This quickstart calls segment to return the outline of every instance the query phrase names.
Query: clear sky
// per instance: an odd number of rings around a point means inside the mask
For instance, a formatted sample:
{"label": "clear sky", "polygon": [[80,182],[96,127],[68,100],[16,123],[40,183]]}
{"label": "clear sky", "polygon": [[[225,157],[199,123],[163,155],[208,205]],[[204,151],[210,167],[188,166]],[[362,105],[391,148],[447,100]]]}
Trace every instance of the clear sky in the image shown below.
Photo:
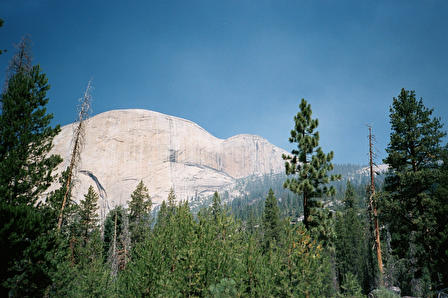
{"label": "clear sky", "polygon": [[[423,98],[426,106],[432,107],[448,128],[448,0],[352,1],[221,0],[143,1],[7,0],[0,0],[0,17],[6,21],[0,31],[0,48],[8,48],[8,52],[0,56],[0,69],[5,69],[17,43],[23,35],[29,34],[33,42],[34,63],[40,64],[51,85],[49,111],[55,115],[55,122],[64,125],[75,120],[77,100],[82,94],[88,80],[92,77],[94,85],[93,115],[113,109],[137,108],[148,109],[192,120],[220,139],[245,132],[260,135],[290,152],[289,134],[301,98],[307,99],[320,123],[321,145],[325,151],[334,150],[336,163],[367,163],[367,124],[371,124],[376,135],[379,163],[384,156],[390,132],[388,118],[390,104],[401,88],[411,89]],[[3,70],[0,79],[5,80]]]}

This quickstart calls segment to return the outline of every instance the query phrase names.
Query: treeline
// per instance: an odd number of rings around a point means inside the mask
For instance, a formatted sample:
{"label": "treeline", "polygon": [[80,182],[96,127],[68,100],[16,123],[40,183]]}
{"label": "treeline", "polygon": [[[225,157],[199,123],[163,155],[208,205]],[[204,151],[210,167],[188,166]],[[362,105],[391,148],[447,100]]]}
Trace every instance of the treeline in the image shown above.
{"label": "treeline", "polygon": [[[284,217],[290,217],[293,221],[303,215],[303,203],[301,195],[298,195],[288,189],[284,188],[284,183],[288,176],[282,172],[278,174],[268,174],[261,176],[255,176],[239,179],[235,188],[237,192],[245,195],[235,196],[231,198],[228,192],[223,192],[222,197],[224,202],[228,202],[232,214],[237,218],[246,221],[251,217],[261,219],[266,198],[270,189],[272,189],[278,199],[280,214]],[[337,173],[341,175],[343,179],[329,183],[335,187],[336,191],[334,196],[323,198],[325,205],[329,208],[335,211],[340,210],[345,194],[347,180],[350,181],[358,196],[363,199],[359,201],[360,207],[367,208],[366,190],[368,186],[370,179],[367,173],[361,172],[364,167],[359,165],[349,164],[335,164],[333,170],[328,174]],[[384,178],[384,173],[377,173],[375,184],[381,189]],[[207,199],[202,201],[202,206],[207,206],[212,201]]]}

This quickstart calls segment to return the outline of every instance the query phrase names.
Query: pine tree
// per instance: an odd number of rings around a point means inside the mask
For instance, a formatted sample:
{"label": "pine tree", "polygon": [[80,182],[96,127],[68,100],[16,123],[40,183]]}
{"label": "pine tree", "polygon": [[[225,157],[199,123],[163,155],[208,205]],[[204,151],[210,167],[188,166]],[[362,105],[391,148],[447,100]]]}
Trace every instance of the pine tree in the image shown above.
{"label": "pine tree", "polygon": [[155,226],[155,228],[160,228],[164,227],[167,223],[168,215],[168,209],[165,199],[161,204],[159,210],[159,211],[157,214],[157,218]]}
{"label": "pine tree", "polygon": [[219,194],[215,191],[214,196],[213,194],[212,212],[213,215],[215,219],[216,221],[221,214],[222,214],[222,210],[221,201]]}
{"label": "pine tree", "polygon": [[150,213],[152,205],[151,197],[149,196],[147,187],[144,185],[143,181],[140,181],[133,193],[131,195],[131,199],[129,202],[130,221],[131,223],[140,221],[146,216]]}
{"label": "pine tree", "polygon": [[84,199],[80,201],[79,211],[80,221],[80,230],[82,236],[87,237],[94,229],[98,227],[98,222],[99,220],[97,212],[99,208],[98,204],[99,196],[94,190],[93,186],[89,186],[88,192],[84,195]]}
{"label": "pine tree", "polygon": [[140,181],[133,193],[131,195],[131,200],[128,202],[130,215],[129,216],[129,221],[131,233],[132,244],[135,244],[137,242],[142,241],[149,230],[150,226],[149,218],[152,206],[152,202],[150,197],[148,193],[148,190],[142,181]]}
{"label": "pine tree", "polygon": [[394,178],[398,173],[409,172],[409,171],[416,172],[423,169],[436,167],[442,151],[441,142],[446,133],[442,131],[443,125],[438,118],[431,117],[434,109],[429,109],[424,106],[422,97],[418,101],[414,91],[409,91],[402,89],[398,97],[393,99],[393,103],[390,109],[390,121],[392,131],[390,135],[390,142],[386,150],[388,157],[384,160],[396,174],[388,178],[387,183],[388,187],[395,183],[399,183]]}
{"label": "pine tree", "polygon": [[391,243],[394,253],[404,264],[403,269],[407,278],[401,278],[401,287],[404,294],[423,295],[428,295],[429,285],[423,285],[428,278],[431,265],[438,261],[434,260],[436,243],[441,240],[436,238],[437,231],[441,228],[435,217],[442,203],[433,193],[439,173],[442,150],[441,142],[446,133],[442,131],[442,125],[439,118],[432,117],[433,110],[425,107],[421,98],[417,100],[415,92],[402,89],[398,97],[394,98],[390,111],[390,120],[392,131],[390,137],[390,142],[386,150],[389,156],[383,161],[389,165],[390,169],[385,181],[385,191],[379,201],[382,215],[391,234]]}
{"label": "pine tree", "polygon": [[41,195],[50,185],[53,181],[52,172],[61,161],[60,157],[55,155],[47,156],[52,147],[52,140],[60,130],[59,125],[54,128],[49,126],[53,115],[46,112],[45,106],[49,100],[46,95],[50,87],[47,79],[38,66],[31,67],[26,59],[27,55],[24,54],[25,48],[19,48],[19,52],[13,57],[14,66],[5,91],[1,96],[0,135],[0,198],[10,204],[22,204],[35,205]]}
{"label": "pine tree", "polygon": [[430,260],[430,268],[429,270],[432,274],[433,283],[438,288],[442,288],[448,284],[448,264],[448,184],[448,145],[446,145],[442,153],[442,163],[439,176],[437,180],[437,186],[435,190],[434,196],[437,200],[434,200],[434,220],[437,224],[433,230],[430,240],[433,247],[434,255]]}
{"label": "pine tree", "polygon": [[367,282],[369,277],[365,276],[366,270],[368,254],[366,239],[366,234],[365,227],[367,223],[360,217],[361,212],[357,205],[355,190],[352,184],[348,181],[343,201],[344,205],[344,209],[341,215],[337,217],[336,224],[336,232],[337,238],[335,242],[336,254],[336,264],[339,280],[341,284],[352,283],[345,280],[349,273],[351,278],[355,278],[359,284],[363,284],[366,292],[369,290]]}
{"label": "pine tree", "polygon": [[270,188],[268,195],[265,202],[265,206],[263,214],[264,245],[266,250],[268,249],[278,241],[281,233],[280,219],[279,214],[279,210],[277,200],[274,195],[274,192]]}
{"label": "pine tree", "polygon": [[37,203],[53,180],[52,172],[61,161],[61,157],[53,155],[48,156],[52,143],[53,138],[59,131],[59,125],[52,129],[49,124],[53,116],[47,113],[45,106],[49,101],[45,94],[50,88],[45,74],[41,73],[39,66],[31,67],[31,57],[27,40],[23,40],[18,46],[18,51],[11,60],[6,79],[3,92],[0,97],[1,110],[0,119],[0,192],[1,244],[4,254],[2,265],[0,285],[0,296],[42,296],[43,292],[49,281],[48,273],[50,265],[47,258],[47,250],[51,250],[55,244],[55,240],[51,232],[53,227],[48,216],[48,209]]}
{"label": "pine tree", "polygon": [[176,196],[173,188],[171,188],[169,194],[168,193],[167,204],[167,213],[168,217],[172,216],[175,214],[176,210]]}
{"label": "pine tree", "polygon": [[293,156],[283,155],[283,159],[285,160],[286,174],[293,176],[285,181],[284,187],[303,197],[304,225],[308,230],[319,225],[318,218],[329,215],[321,209],[323,209],[320,199],[325,195],[330,196],[335,194],[335,190],[333,186],[328,187],[325,185],[334,180],[340,179],[340,175],[328,175],[329,171],[333,170],[333,165],[331,161],[334,155],[332,151],[326,155],[319,146],[319,132],[315,131],[318,125],[318,119],[311,119],[312,113],[311,107],[304,98],[299,105],[300,110],[294,118],[295,123],[294,128],[291,132],[290,143],[296,143],[298,148],[291,151]]}

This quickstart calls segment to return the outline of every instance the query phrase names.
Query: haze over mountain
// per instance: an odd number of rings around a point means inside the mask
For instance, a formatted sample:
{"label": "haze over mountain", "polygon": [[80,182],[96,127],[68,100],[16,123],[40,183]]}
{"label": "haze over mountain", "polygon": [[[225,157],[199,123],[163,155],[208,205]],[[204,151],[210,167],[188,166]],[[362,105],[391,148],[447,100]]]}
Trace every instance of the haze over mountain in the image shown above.
{"label": "haze over mountain", "polygon": [[[210,195],[216,190],[230,189],[237,179],[253,175],[261,175],[267,173],[277,173],[284,170],[284,163],[280,155],[287,152],[271,144],[265,139],[256,135],[240,134],[227,139],[216,138],[201,127],[191,121],[148,110],[131,109],[109,111],[90,118],[86,123],[85,144],[81,154],[81,160],[77,170],[77,179],[73,192],[74,200],[80,200],[87,191],[89,185],[93,185],[102,199],[103,208],[112,208],[116,205],[125,205],[139,181],[143,180],[154,202],[159,203],[166,199],[170,188],[174,188],[177,198],[183,200],[194,197]],[[61,155],[65,162],[57,169],[61,171],[67,167],[70,159],[73,124],[63,126],[60,133],[54,140],[53,152]]]}

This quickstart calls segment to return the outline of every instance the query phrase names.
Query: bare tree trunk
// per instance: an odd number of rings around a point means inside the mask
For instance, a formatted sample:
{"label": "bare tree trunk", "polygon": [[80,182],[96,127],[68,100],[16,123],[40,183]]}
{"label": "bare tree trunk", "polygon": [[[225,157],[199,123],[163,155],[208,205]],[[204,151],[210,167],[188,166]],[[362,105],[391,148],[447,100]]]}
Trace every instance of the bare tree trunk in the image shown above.
{"label": "bare tree trunk", "polygon": [[381,250],[380,234],[379,227],[377,209],[375,201],[374,203],[375,191],[374,177],[373,164],[372,133],[372,129],[369,125],[369,151],[370,163],[369,161],[370,169],[370,176],[371,180],[370,189],[370,196],[369,200],[370,208],[373,212],[374,225],[375,231],[375,242],[377,258],[378,266],[380,274],[379,280],[380,286],[383,286],[383,266]]}
{"label": "bare tree trunk", "polygon": [[116,253],[116,249],[117,233],[117,212],[115,212],[114,227],[114,231],[113,248],[113,255],[117,254]]}
{"label": "bare tree trunk", "polygon": [[65,185],[66,189],[62,203],[58,219],[58,224],[57,228],[59,232],[61,228],[63,220],[63,215],[69,195],[71,188],[74,174],[75,170],[78,165],[80,159],[80,155],[82,148],[84,144],[85,128],[84,122],[88,118],[90,110],[90,105],[91,97],[90,92],[92,87],[91,84],[91,80],[89,80],[88,84],[83,97],[80,100],[80,106],[78,114],[78,124],[74,131],[74,143],[69,166],[68,171],[68,175],[67,180]]}
{"label": "bare tree trunk", "polygon": [[114,277],[116,277],[118,273],[119,262],[117,252],[117,221],[118,211],[115,211],[114,224],[114,232],[112,248],[112,252],[110,256],[111,270],[111,275]]}
{"label": "bare tree trunk", "polygon": [[23,72],[27,73],[31,70],[32,66],[31,64],[32,60],[31,51],[31,40],[29,36],[25,35],[18,44],[14,45],[17,50],[16,54],[13,56],[6,71],[6,76],[5,81],[3,87],[3,91],[6,91],[8,88],[9,81],[16,73]]}
{"label": "bare tree trunk", "polygon": [[123,259],[120,267],[122,271],[123,270],[125,269],[129,260],[128,261],[128,256],[130,249],[130,243],[131,243],[129,231],[129,223],[128,218],[126,214],[124,214],[123,217],[123,221],[121,233],[120,242],[122,243],[123,249]]}

